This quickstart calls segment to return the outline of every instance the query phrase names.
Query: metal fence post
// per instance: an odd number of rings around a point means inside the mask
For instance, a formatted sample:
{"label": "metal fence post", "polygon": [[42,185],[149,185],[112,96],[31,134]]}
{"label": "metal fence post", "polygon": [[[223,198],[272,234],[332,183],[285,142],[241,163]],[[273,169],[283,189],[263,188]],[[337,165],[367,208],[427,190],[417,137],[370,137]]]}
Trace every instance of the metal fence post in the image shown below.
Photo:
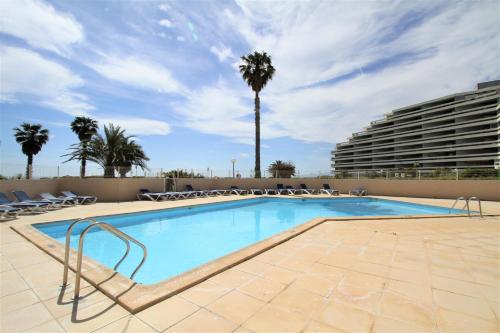
{"label": "metal fence post", "polygon": [[417,170],[418,174],[418,180],[421,180],[421,170]]}
{"label": "metal fence post", "polygon": [[357,174],[357,178],[359,181],[360,177],[360,173],[358,170]]}
{"label": "metal fence post", "polygon": [[459,170],[457,169],[455,169],[456,175],[456,180],[460,179],[459,178]]}

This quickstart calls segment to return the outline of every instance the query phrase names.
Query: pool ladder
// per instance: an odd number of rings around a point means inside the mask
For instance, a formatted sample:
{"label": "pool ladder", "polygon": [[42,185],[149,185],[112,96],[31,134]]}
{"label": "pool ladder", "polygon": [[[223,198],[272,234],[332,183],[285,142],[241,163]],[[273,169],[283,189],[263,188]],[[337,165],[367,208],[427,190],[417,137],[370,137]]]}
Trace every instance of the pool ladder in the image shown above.
{"label": "pool ladder", "polygon": [[92,229],[97,227],[112,234],[123,241],[126,246],[126,252],[115,265],[113,269],[116,271],[121,263],[122,263],[129,253],[130,249],[130,241],[142,248],[143,252],[143,257],[130,276],[131,280],[144,263],[147,257],[147,248],[139,241],[107,223],[99,222],[94,219],[88,218],[82,218],[73,222],[68,228],[66,234],[65,246],[64,267],[62,288],[68,285],[69,258],[71,233],[75,226],[86,221],[90,223],[80,234],[79,239],[77,257],[77,262],[75,282],[74,299],[78,299],[80,290],[81,273],[82,265],[84,240],[87,233]]}
{"label": "pool ladder", "polygon": [[470,201],[477,201],[479,209],[480,217],[483,217],[482,210],[481,202],[479,198],[474,196],[471,197],[467,199],[465,197],[461,196],[456,199],[451,207],[450,206],[449,213],[455,208],[455,207],[459,201],[464,201],[465,203],[464,207],[461,209],[467,208],[467,213],[469,217],[471,217],[470,208]]}

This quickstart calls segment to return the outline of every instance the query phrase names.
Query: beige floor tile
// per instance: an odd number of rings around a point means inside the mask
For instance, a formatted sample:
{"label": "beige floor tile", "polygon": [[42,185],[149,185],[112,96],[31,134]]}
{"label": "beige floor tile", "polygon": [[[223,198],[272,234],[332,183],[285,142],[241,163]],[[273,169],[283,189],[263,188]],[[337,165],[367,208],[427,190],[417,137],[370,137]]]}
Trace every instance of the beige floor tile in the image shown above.
{"label": "beige floor tile", "polygon": [[436,319],[438,328],[440,332],[447,333],[457,333],[461,332],[466,333],[476,332],[487,333],[498,333],[498,322],[484,320],[477,317],[471,316],[456,312],[443,309],[438,309],[436,313]]}
{"label": "beige floor tile", "polygon": [[313,263],[306,272],[306,273],[325,276],[327,278],[331,277],[335,280],[340,277],[340,278],[344,276],[348,270],[320,263]]}
{"label": "beige floor tile", "polygon": [[254,333],[254,332],[250,330],[240,326],[241,327],[239,327],[235,330],[231,333]]}
{"label": "beige floor tile", "polygon": [[9,260],[10,264],[16,268],[20,268],[36,264],[53,260],[52,258],[42,251],[37,248],[32,244],[26,241],[27,242],[18,242],[2,245],[1,250],[2,255],[6,256]]}
{"label": "beige floor tile", "polygon": [[8,271],[13,269],[13,267],[3,255],[0,255],[0,273],[3,272]]}
{"label": "beige floor tile", "polygon": [[469,315],[474,316],[487,320],[496,320],[495,316],[491,309],[487,303],[483,298],[477,298],[458,294],[434,289],[433,294],[436,305],[442,308],[462,313]]}
{"label": "beige floor tile", "polygon": [[428,304],[423,304],[418,302],[387,291],[385,291],[380,302],[381,315],[414,324],[420,326],[425,329],[430,330],[434,329],[435,325],[432,309]]}
{"label": "beige floor tile", "polygon": [[315,320],[311,320],[303,331],[305,333],[346,333],[346,331],[343,331],[321,322]]}
{"label": "beige floor tile", "polygon": [[158,332],[137,318],[131,315],[129,315],[95,331],[95,333],[152,333]]}
{"label": "beige floor tile", "polygon": [[370,274],[382,277],[387,277],[389,273],[391,267],[383,265],[366,262],[358,261],[357,262],[353,262],[351,266],[351,270],[367,274]]}
{"label": "beige floor tile", "polygon": [[426,286],[431,286],[431,275],[427,271],[419,270],[421,271],[415,270],[410,270],[396,267],[392,267],[389,275],[390,279],[408,282],[415,284]]}
{"label": "beige floor tile", "polygon": [[229,292],[232,289],[228,287],[224,287],[207,280],[179,294],[179,295],[187,300],[200,306],[205,306],[219,298],[223,295]]}
{"label": "beige floor tile", "polygon": [[64,329],[61,326],[57,321],[57,320],[54,319],[32,328],[24,332],[25,333],[65,333]]}
{"label": "beige floor tile", "polygon": [[3,297],[7,295],[11,295],[19,292],[28,289],[29,287],[18,273],[14,270],[4,272],[0,273],[0,297]]}
{"label": "beige floor tile", "polygon": [[285,260],[274,263],[275,265],[286,269],[295,271],[300,272],[306,272],[314,261],[310,261],[302,259],[297,259],[293,257],[291,257],[286,259]]}
{"label": "beige floor tile", "polygon": [[472,282],[465,281],[447,278],[435,275],[432,275],[432,288],[447,291],[459,294],[466,295],[474,297],[480,297],[484,294],[480,284]]}
{"label": "beige floor tile", "polygon": [[59,318],[58,321],[65,330],[69,332],[90,332],[103,327],[130,314],[125,309],[109,300],[105,300],[82,309],[77,309],[72,313]]}
{"label": "beige floor tile", "polygon": [[327,304],[327,299],[321,296],[293,286],[290,286],[272,300],[271,304],[274,304],[300,313],[306,317],[311,317],[316,313],[322,310]]}
{"label": "beige floor tile", "polygon": [[237,289],[248,295],[256,298],[265,302],[269,301],[282,291],[286,287],[284,284],[270,280],[258,277],[255,278],[255,279],[240,287]]}
{"label": "beige floor tile", "polygon": [[322,311],[317,314],[316,320],[334,327],[334,328],[349,332],[370,332],[373,321],[373,316],[367,312],[352,307],[347,305],[335,302],[330,302]]}
{"label": "beige floor tile", "polygon": [[48,300],[42,301],[51,314],[56,318],[58,318],[69,314],[76,308],[81,310],[89,306],[100,302],[104,300],[109,300],[109,298],[105,295],[93,287],[87,287],[80,290],[80,299],[76,302],[73,300],[74,294],[72,291],[65,292],[61,297],[56,297]]}
{"label": "beige floor tile", "polygon": [[418,301],[424,304],[432,305],[433,301],[432,296],[432,291],[430,287],[397,280],[389,280],[386,285],[386,290],[399,294],[405,297],[413,300]]}
{"label": "beige floor tile", "polygon": [[234,267],[235,269],[239,270],[256,275],[262,275],[265,271],[273,266],[270,264],[253,259],[244,262]]}
{"label": "beige floor tile", "polygon": [[142,311],[136,314],[136,316],[157,330],[162,331],[184,319],[198,310],[198,306],[177,296],[174,296]]}
{"label": "beige floor tile", "polygon": [[11,312],[7,314],[2,314],[1,322],[0,331],[5,332],[13,333],[14,332],[21,332],[30,329],[48,321],[53,319],[51,315],[43,305],[42,303],[37,303]]}
{"label": "beige floor tile", "polygon": [[468,270],[464,268],[456,268],[441,266],[431,265],[430,267],[430,271],[432,275],[432,276],[436,276],[445,277],[453,279],[465,281],[474,282],[474,279],[472,274],[470,274]]}
{"label": "beige floor tile", "polygon": [[347,272],[342,282],[349,285],[358,286],[371,290],[376,291],[382,291],[386,283],[387,279],[374,275],[356,272],[351,272]]}
{"label": "beige floor tile", "polygon": [[358,285],[351,285],[341,282],[337,287],[332,293],[329,298],[334,301],[350,305],[350,306],[375,314],[379,314],[380,300],[382,295],[382,291],[375,291],[368,289],[362,287]]}
{"label": "beige floor tile", "polygon": [[435,328],[422,328],[421,326],[417,326],[410,323],[397,320],[392,318],[382,317],[376,317],[371,333],[419,333],[436,332]]}
{"label": "beige floor tile", "polygon": [[262,274],[262,277],[268,279],[285,284],[288,284],[294,281],[301,273],[283,268],[279,267],[272,267]]}
{"label": "beige floor tile", "polygon": [[315,274],[306,274],[299,277],[293,282],[292,286],[306,290],[317,294],[324,297],[328,297],[335,289],[335,288],[342,279],[342,276],[327,276]]}
{"label": "beige floor tile", "polygon": [[219,316],[204,309],[201,309],[192,315],[166,330],[165,332],[172,333],[177,332],[181,333],[210,332],[224,333],[225,332],[232,332],[237,326],[237,325]]}
{"label": "beige floor tile", "polygon": [[300,332],[306,324],[306,318],[296,312],[293,312],[285,308],[271,304],[267,304],[246,322],[242,326],[255,332],[280,332],[285,333]]}
{"label": "beige floor tile", "polygon": [[234,290],[220,298],[208,306],[207,309],[235,323],[240,325],[254,314],[265,305],[265,303],[254,298],[246,295],[238,291]]}
{"label": "beige floor tile", "polygon": [[28,289],[17,293],[2,297],[0,300],[0,313],[4,315],[12,311],[14,311],[39,302],[39,300],[32,290]]}
{"label": "beige floor tile", "polygon": [[230,269],[219,274],[211,278],[210,281],[225,287],[232,288],[236,288],[249,281],[254,278],[254,275],[246,272],[235,269]]}

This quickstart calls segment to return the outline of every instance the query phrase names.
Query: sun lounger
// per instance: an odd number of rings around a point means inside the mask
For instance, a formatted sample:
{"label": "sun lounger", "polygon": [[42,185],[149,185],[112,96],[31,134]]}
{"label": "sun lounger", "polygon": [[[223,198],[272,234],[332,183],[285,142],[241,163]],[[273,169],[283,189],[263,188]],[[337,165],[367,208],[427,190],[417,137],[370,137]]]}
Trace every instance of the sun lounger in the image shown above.
{"label": "sun lounger", "polygon": [[286,194],[288,194],[288,192],[285,188],[283,184],[277,184],[276,191],[279,195]]}
{"label": "sun lounger", "polygon": [[18,214],[19,214],[24,211],[20,208],[13,207],[5,205],[0,205],[0,218],[17,218]]}
{"label": "sun lounger", "polygon": [[205,197],[209,195],[208,191],[199,190],[195,190],[190,184],[187,184],[186,187],[186,191],[180,193],[183,193],[187,195],[189,197],[205,196]]}
{"label": "sun lounger", "polygon": [[323,189],[321,189],[319,193],[323,193],[331,195],[339,195],[340,193],[340,191],[333,189],[330,188],[329,184],[323,184]]}
{"label": "sun lounger", "polygon": [[264,192],[260,189],[259,189],[253,188],[255,189],[250,189],[250,193],[253,195],[262,195]]}
{"label": "sun lounger", "polygon": [[2,192],[0,192],[0,203],[1,205],[24,209],[28,211],[42,211],[46,210],[49,206],[49,204],[47,203],[38,203],[18,202],[14,202],[8,199],[6,195]]}
{"label": "sun lounger", "polygon": [[351,195],[362,196],[367,195],[367,190],[361,187],[354,189],[350,191],[349,190],[349,195]]}
{"label": "sun lounger", "polygon": [[310,195],[314,194],[315,190],[316,189],[310,189],[305,185],[307,184],[300,184],[300,190],[303,195],[305,193]]}
{"label": "sun lounger", "polygon": [[231,194],[241,195],[245,195],[249,193],[249,191],[241,189],[240,189],[236,186],[231,186]]}
{"label": "sun lounger", "polygon": [[97,197],[94,196],[78,195],[70,191],[62,191],[62,194],[67,197],[74,198],[81,204],[90,203],[94,203],[97,201]]}
{"label": "sun lounger", "polygon": [[140,189],[138,193],[137,194],[137,199],[140,200],[145,200],[145,199],[153,201],[158,201],[167,199],[167,197],[166,193],[160,192],[152,192],[148,189]]}
{"label": "sun lounger", "polygon": [[51,201],[59,204],[63,206],[70,206],[75,205],[77,204],[77,200],[73,198],[65,197],[56,197],[52,194],[49,192],[45,192],[40,194],[40,197],[45,200]]}
{"label": "sun lounger", "polygon": [[219,196],[223,195],[227,195],[231,194],[231,192],[227,190],[213,189],[215,190],[208,190],[205,192],[209,195],[213,195],[215,196],[219,195]]}
{"label": "sun lounger", "polygon": [[12,191],[13,194],[19,202],[24,203],[28,203],[47,204],[47,208],[60,208],[61,204],[58,202],[56,202],[48,200],[34,200],[25,192],[20,190],[19,190]]}
{"label": "sun lounger", "polygon": [[264,194],[269,195],[274,195],[279,194],[278,190],[276,189],[271,188],[269,189],[264,189]]}
{"label": "sun lounger", "polygon": [[286,184],[285,188],[287,192],[291,195],[295,195],[299,190],[292,187],[293,186],[287,185]]}

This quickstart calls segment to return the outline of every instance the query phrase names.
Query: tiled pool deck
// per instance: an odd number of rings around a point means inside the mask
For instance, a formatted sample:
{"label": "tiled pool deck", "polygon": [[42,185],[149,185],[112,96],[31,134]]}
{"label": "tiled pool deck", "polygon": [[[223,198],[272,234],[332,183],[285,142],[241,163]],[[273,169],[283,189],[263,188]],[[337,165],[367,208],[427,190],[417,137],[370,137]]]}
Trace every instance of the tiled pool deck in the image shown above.
{"label": "tiled pool deck", "polygon": [[[71,285],[62,297],[60,290],[62,265],[12,230],[10,226],[88,216],[120,213],[223,200],[228,198],[211,198],[172,202],[142,202],[106,203],[68,208],[35,216],[22,216],[18,220],[0,223],[0,300],[1,332],[236,332],[495,332],[499,330],[500,306],[500,217],[472,218],[463,217],[449,218],[339,221],[325,222],[278,246],[181,293],[133,315],[84,282],[82,292],[83,299],[76,303],[71,301],[72,292]],[[405,198],[391,198],[406,201],[450,207],[452,200]],[[500,214],[500,203],[484,202],[483,208],[487,213]]]}

